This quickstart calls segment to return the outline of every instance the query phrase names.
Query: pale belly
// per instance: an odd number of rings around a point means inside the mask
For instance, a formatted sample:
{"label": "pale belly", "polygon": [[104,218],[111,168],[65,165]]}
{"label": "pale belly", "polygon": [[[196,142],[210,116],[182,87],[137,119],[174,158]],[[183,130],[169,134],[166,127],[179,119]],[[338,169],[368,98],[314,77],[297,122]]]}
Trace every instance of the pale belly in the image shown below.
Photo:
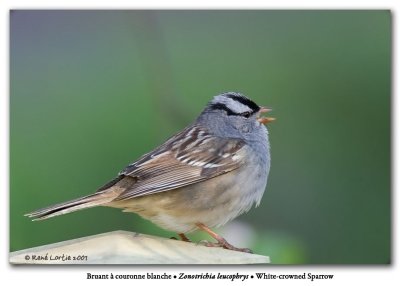
{"label": "pale belly", "polygon": [[137,213],[144,218],[167,230],[173,231],[179,233],[187,233],[196,230],[196,223],[202,223],[210,227],[215,227],[223,225],[251,208],[253,204],[259,204],[266,186],[266,180],[268,172],[265,168],[260,168],[248,173],[244,174],[239,169],[228,174],[232,176],[228,180],[222,176],[210,179],[204,182],[177,189],[139,197],[124,201],[118,201],[110,203],[109,206],[125,209],[124,211]]}

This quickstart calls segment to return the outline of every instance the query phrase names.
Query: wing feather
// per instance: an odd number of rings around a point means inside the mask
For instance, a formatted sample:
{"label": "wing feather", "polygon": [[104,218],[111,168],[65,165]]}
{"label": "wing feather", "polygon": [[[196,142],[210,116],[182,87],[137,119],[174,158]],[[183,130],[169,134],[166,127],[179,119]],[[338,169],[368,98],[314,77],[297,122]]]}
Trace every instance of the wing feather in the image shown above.
{"label": "wing feather", "polygon": [[213,136],[203,129],[198,127],[188,128],[184,130],[153,151],[145,155],[137,161],[126,167],[119,175],[133,177],[137,182],[121,194],[116,200],[124,200],[140,196],[158,193],[182,187],[209,179],[231,171],[237,168],[243,163],[242,156],[243,148],[245,144],[242,139],[230,138],[224,138]]}

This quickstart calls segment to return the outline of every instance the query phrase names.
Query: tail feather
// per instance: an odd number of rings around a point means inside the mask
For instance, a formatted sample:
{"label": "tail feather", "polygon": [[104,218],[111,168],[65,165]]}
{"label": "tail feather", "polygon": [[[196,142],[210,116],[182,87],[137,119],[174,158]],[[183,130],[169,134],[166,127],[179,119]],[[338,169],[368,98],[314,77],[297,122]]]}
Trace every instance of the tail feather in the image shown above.
{"label": "tail feather", "polygon": [[83,209],[85,209],[103,205],[106,205],[111,202],[127,189],[129,189],[137,180],[131,177],[126,177],[121,175],[109,182],[98,190],[96,193],[76,199],[61,203],[57,204],[34,211],[24,215],[35,220],[41,220],[65,214]]}
{"label": "tail feather", "polygon": [[90,195],[62,203],[56,204],[45,208],[39,209],[30,213],[24,215],[34,220],[41,220],[68,213],[83,209],[89,208],[105,204],[113,200],[116,196],[112,196],[102,193],[97,193]]}

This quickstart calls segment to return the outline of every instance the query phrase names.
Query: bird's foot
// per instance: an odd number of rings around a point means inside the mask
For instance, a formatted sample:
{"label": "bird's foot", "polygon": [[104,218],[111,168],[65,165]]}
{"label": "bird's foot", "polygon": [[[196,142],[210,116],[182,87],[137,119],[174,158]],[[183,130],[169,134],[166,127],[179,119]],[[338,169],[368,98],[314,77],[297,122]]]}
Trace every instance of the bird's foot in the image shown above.
{"label": "bird's foot", "polygon": [[191,242],[191,241],[185,234],[181,233],[178,234],[182,241],[187,242]]}
{"label": "bird's foot", "polygon": [[229,243],[221,236],[214,232],[202,223],[197,223],[199,224],[196,224],[199,228],[205,231],[218,241],[214,243],[207,241],[201,241],[200,244],[201,244],[208,247],[221,247],[225,249],[242,252],[249,253],[254,253],[248,248],[238,248],[234,246]]}
{"label": "bird's foot", "polygon": [[222,240],[224,241],[212,242],[205,240],[200,241],[198,244],[201,245],[208,247],[221,247],[225,249],[242,252],[249,253],[253,253],[251,249],[247,248],[238,248],[234,246],[229,243],[224,239]]}
{"label": "bird's foot", "polygon": [[[178,235],[181,239],[182,241],[187,242],[191,242],[191,241],[186,235],[182,233],[178,233]],[[179,240],[175,237],[171,237],[170,239],[177,240]]]}

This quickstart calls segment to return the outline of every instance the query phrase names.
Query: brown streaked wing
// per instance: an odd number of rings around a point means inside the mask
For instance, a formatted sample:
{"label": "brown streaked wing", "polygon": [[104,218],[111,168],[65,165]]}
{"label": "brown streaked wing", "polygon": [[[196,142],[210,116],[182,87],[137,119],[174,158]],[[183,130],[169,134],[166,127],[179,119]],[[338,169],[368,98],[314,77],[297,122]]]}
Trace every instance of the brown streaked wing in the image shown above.
{"label": "brown streaked wing", "polygon": [[142,156],[137,160],[129,165],[119,172],[119,175],[131,175],[137,169],[142,165],[147,164],[154,160],[156,158],[166,155],[165,153],[176,150],[178,148],[174,146],[182,146],[182,142],[186,140],[190,135],[197,135],[200,131],[207,132],[200,127],[194,126],[189,126],[180,132],[171,137],[164,143],[155,149],[147,153]]}
{"label": "brown streaked wing", "polygon": [[186,144],[186,148],[182,150],[178,148],[160,153],[153,157],[148,153],[149,160],[136,164],[134,169],[130,167],[129,172],[122,173],[123,175],[134,177],[137,181],[132,187],[124,192],[114,200],[123,200],[135,197],[157,193],[182,187],[209,179],[231,171],[239,167],[243,163],[241,152],[245,143],[242,139],[211,137],[211,136],[204,140],[202,144],[198,144],[194,141],[190,144]]}

